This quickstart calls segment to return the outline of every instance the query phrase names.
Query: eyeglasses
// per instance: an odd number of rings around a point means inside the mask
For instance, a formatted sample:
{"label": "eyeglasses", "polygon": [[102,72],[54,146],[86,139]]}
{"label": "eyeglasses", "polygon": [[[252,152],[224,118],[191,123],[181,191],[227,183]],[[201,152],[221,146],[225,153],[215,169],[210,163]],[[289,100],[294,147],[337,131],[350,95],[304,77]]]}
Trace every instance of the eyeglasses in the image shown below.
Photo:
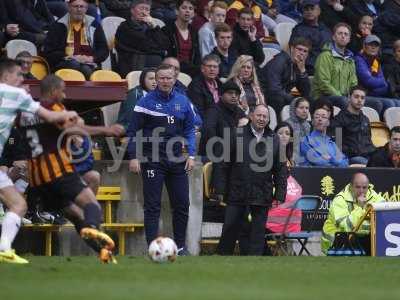
{"label": "eyeglasses", "polygon": [[203,66],[204,66],[211,69],[216,69],[220,66],[216,65],[208,65],[204,64]]}
{"label": "eyeglasses", "polygon": [[70,6],[74,9],[86,9],[87,7],[87,5],[72,5]]}
{"label": "eyeglasses", "polygon": [[31,65],[34,63],[32,61],[24,60],[17,60],[17,63],[21,65]]}

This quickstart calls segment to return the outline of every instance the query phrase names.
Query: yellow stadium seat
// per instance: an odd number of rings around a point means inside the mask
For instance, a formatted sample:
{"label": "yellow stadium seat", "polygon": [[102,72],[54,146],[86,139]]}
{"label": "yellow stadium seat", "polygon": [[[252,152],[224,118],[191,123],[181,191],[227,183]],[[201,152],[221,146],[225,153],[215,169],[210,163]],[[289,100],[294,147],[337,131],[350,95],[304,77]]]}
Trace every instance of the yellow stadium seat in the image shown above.
{"label": "yellow stadium seat", "polygon": [[390,133],[388,128],[385,123],[381,122],[371,122],[371,138],[373,143],[376,147],[380,147],[386,145],[390,138]]}
{"label": "yellow stadium seat", "polygon": [[70,69],[61,69],[57,71],[56,70],[55,75],[56,75],[63,79],[65,81],[85,81],[85,76],[80,72],[76,70]]}
{"label": "yellow stadium seat", "polygon": [[48,64],[46,60],[42,57],[38,56],[34,56],[33,59],[33,63],[31,68],[31,72],[38,80],[42,80],[45,77],[50,73],[50,69]]}
{"label": "yellow stadium seat", "polygon": [[91,74],[90,79],[92,81],[114,82],[118,82],[122,81],[122,80],[121,76],[117,73],[109,70],[97,70]]}
{"label": "yellow stadium seat", "polygon": [[204,189],[204,194],[205,198],[210,199],[211,191],[211,184],[212,168],[212,164],[210,161],[203,166],[203,171]]}

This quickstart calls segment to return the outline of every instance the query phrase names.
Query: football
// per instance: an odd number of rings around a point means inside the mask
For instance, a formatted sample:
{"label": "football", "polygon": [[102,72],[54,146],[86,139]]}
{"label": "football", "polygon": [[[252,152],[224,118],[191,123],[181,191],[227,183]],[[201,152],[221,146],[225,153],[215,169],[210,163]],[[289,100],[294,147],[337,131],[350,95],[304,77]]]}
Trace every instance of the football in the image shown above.
{"label": "football", "polygon": [[149,256],[153,262],[161,263],[168,262],[173,262],[176,260],[177,254],[177,246],[174,241],[170,238],[166,237],[159,237],[154,240],[151,243],[149,247],[148,252]]}

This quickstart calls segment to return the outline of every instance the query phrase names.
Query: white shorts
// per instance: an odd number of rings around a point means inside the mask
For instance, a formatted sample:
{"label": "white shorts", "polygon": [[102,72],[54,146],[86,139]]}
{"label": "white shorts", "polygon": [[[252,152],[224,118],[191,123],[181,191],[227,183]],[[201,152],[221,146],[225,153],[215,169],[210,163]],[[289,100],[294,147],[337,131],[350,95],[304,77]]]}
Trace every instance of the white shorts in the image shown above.
{"label": "white shorts", "polygon": [[13,186],[13,182],[12,181],[5,172],[1,171],[0,172],[0,189],[7,188],[5,187]]}

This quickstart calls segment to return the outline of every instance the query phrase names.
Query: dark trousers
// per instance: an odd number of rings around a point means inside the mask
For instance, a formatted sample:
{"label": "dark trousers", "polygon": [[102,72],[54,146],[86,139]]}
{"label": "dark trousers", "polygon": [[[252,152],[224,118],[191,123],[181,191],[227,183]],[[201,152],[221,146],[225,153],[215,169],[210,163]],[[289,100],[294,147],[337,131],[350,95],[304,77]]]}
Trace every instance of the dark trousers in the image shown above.
{"label": "dark trousers", "polygon": [[69,60],[63,60],[58,66],[57,64],[56,70],[63,69],[63,68],[72,69],[76,70],[80,72],[85,76],[86,80],[89,80],[91,75],[97,68],[97,66],[90,65],[86,64],[79,63],[79,62],[73,59]]}
{"label": "dark trousers", "polygon": [[159,234],[159,221],[161,206],[161,200],[163,185],[165,183],[167,190],[172,211],[173,219],[172,218],[173,226],[174,239],[179,249],[185,247],[186,231],[188,221],[189,209],[189,190],[188,177],[184,168],[186,163],[176,163],[164,160],[158,163],[152,162],[142,163],[141,166],[143,183],[144,205],[144,224],[147,243],[150,244]]}
{"label": "dark trousers", "polygon": [[249,207],[237,205],[227,205],[225,213],[225,218],[220,241],[218,247],[218,253],[221,255],[233,255],[235,244],[239,237],[248,212],[251,212],[251,220],[248,243],[246,255],[263,255],[264,251],[265,231],[265,224],[267,216],[267,207],[251,205]]}

